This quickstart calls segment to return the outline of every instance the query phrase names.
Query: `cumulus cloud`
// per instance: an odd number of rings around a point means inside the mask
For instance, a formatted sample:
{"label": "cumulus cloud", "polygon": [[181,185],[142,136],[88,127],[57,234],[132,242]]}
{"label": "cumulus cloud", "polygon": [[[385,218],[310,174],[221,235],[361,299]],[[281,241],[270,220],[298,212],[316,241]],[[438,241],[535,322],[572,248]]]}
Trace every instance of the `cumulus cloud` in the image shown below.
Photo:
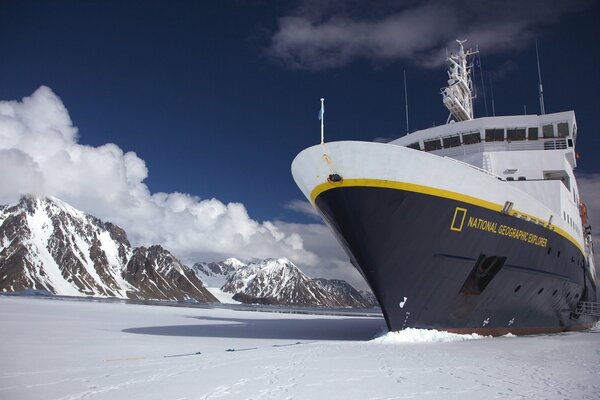
{"label": "cumulus cloud", "polygon": [[308,201],[304,200],[293,200],[284,204],[284,207],[289,210],[303,214],[315,220],[320,221],[321,219],[319,215],[315,209]]}
{"label": "cumulus cloud", "polygon": [[501,2],[488,0],[477,1],[463,0],[449,2],[444,0],[408,1],[387,1],[374,3],[369,1],[325,1],[305,0],[288,15],[279,18],[277,28],[266,51],[269,56],[294,69],[321,70],[343,66],[359,58],[379,62],[402,59],[426,67],[436,67],[444,62],[445,48],[455,48],[454,39],[469,39],[469,45],[478,45],[488,54],[518,49],[528,45],[541,28],[554,22],[569,12],[586,6],[590,2],[582,1],[556,1],[536,0],[528,1],[510,0]]}
{"label": "cumulus cloud", "polygon": [[[55,196],[89,213],[122,226],[135,245],[161,244],[186,262],[219,260],[232,256],[248,259],[286,256],[296,263],[315,272],[323,266],[340,264],[345,257],[324,226],[296,227],[279,222],[258,222],[250,217],[244,205],[240,203],[224,203],[215,198],[203,199],[184,193],[152,193],[144,182],[149,172],[145,162],[133,152],[125,152],[116,145],[111,143],[96,147],[78,144],[78,134],[62,101],[47,87],[42,86],[30,96],[20,101],[0,101],[0,204],[13,204],[24,194]],[[337,248],[338,253],[330,260],[328,250],[318,246],[310,250],[305,241],[318,244],[329,241]]]}

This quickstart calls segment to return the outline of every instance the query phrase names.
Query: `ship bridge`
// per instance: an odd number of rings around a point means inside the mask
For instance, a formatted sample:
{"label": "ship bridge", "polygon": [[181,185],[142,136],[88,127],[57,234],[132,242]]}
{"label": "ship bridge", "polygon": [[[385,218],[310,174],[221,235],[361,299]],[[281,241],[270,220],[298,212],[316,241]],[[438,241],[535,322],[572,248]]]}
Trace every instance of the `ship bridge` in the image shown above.
{"label": "ship bridge", "polygon": [[564,227],[576,237],[583,241],[585,223],[581,216],[579,192],[573,171],[577,165],[575,147],[577,136],[577,125],[573,110],[554,114],[490,117],[486,117],[451,123],[414,132],[389,143],[403,146],[461,162],[517,187],[546,205],[562,217]]}
{"label": "ship bridge", "polygon": [[[544,152],[540,156],[540,169],[547,169],[548,163],[561,164],[566,160],[572,170],[577,167],[577,159],[575,151],[575,144],[577,140],[577,125],[574,111],[568,111],[543,115],[524,115],[480,118],[438,126],[414,132],[389,143],[427,152],[443,157],[451,157],[502,176],[511,177],[510,170],[521,167],[535,167],[530,152]],[[513,163],[522,165],[507,166],[509,171],[499,170],[485,160],[490,154],[499,152],[525,152],[521,154],[506,155]],[[494,158],[502,158],[500,154]]]}
{"label": "ship bridge", "polygon": [[[395,140],[390,143],[428,152],[438,155],[460,159],[469,159],[468,155],[481,154],[488,152],[519,151],[560,150],[560,157],[566,158],[572,168],[576,168],[576,154],[574,150],[577,136],[577,128],[574,111],[540,115],[486,117],[448,124],[417,131]],[[547,152],[544,157],[548,156]]]}

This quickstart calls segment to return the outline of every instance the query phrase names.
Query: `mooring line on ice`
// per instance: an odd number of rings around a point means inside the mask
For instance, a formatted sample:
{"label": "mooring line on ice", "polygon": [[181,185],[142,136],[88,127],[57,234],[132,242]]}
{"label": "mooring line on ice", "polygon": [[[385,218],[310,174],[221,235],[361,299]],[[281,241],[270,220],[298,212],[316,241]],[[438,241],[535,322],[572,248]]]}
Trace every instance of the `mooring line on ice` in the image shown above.
{"label": "mooring line on ice", "polygon": [[189,356],[200,355],[201,353],[199,350],[198,352],[192,353],[177,354],[173,355],[167,355],[163,356],[163,358],[167,358],[180,357]]}
{"label": "mooring line on ice", "polygon": [[284,347],[298,345],[303,344],[300,342],[294,342],[296,343],[282,344],[277,344],[271,346],[273,347]]}
{"label": "mooring line on ice", "polygon": [[274,347],[285,347],[298,345],[314,343],[317,341],[302,342],[298,341],[298,342],[286,344],[276,344],[271,346]]}
{"label": "mooring line on ice", "polygon": [[236,352],[243,351],[254,350],[258,349],[258,347],[255,347],[251,348],[243,348],[239,349],[233,348],[229,348],[224,351],[228,352]]}

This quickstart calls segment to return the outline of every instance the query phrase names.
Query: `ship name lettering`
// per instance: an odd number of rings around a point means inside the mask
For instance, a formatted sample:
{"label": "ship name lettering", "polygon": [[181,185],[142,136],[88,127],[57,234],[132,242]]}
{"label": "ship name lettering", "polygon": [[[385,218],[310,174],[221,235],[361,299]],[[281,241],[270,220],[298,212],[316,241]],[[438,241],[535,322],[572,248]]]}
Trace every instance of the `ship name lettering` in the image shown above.
{"label": "ship name lettering", "polygon": [[525,242],[526,243],[546,248],[548,241],[546,237],[539,236],[533,233],[529,232],[503,224],[499,225],[495,222],[480,218],[471,216],[470,215],[467,224],[469,228],[477,229],[479,230],[497,234],[508,237]]}
{"label": "ship name lettering", "polygon": [[469,227],[477,229],[494,233],[497,233],[497,223],[483,219],[475,217],[469,217],[468,225]]}

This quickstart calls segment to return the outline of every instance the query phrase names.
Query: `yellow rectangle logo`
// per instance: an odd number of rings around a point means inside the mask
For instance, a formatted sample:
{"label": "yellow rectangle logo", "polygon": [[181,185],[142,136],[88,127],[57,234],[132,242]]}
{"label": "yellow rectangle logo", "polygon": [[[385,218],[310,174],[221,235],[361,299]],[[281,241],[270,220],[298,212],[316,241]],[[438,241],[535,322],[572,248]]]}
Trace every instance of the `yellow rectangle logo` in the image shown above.
{"label": "yellow rectangle logo", "polygon": [[466,208],[456,207],[453,218],[451,223],[450,230],[459,232],[462,231],[463,226],[466,216],[467,212]]}

